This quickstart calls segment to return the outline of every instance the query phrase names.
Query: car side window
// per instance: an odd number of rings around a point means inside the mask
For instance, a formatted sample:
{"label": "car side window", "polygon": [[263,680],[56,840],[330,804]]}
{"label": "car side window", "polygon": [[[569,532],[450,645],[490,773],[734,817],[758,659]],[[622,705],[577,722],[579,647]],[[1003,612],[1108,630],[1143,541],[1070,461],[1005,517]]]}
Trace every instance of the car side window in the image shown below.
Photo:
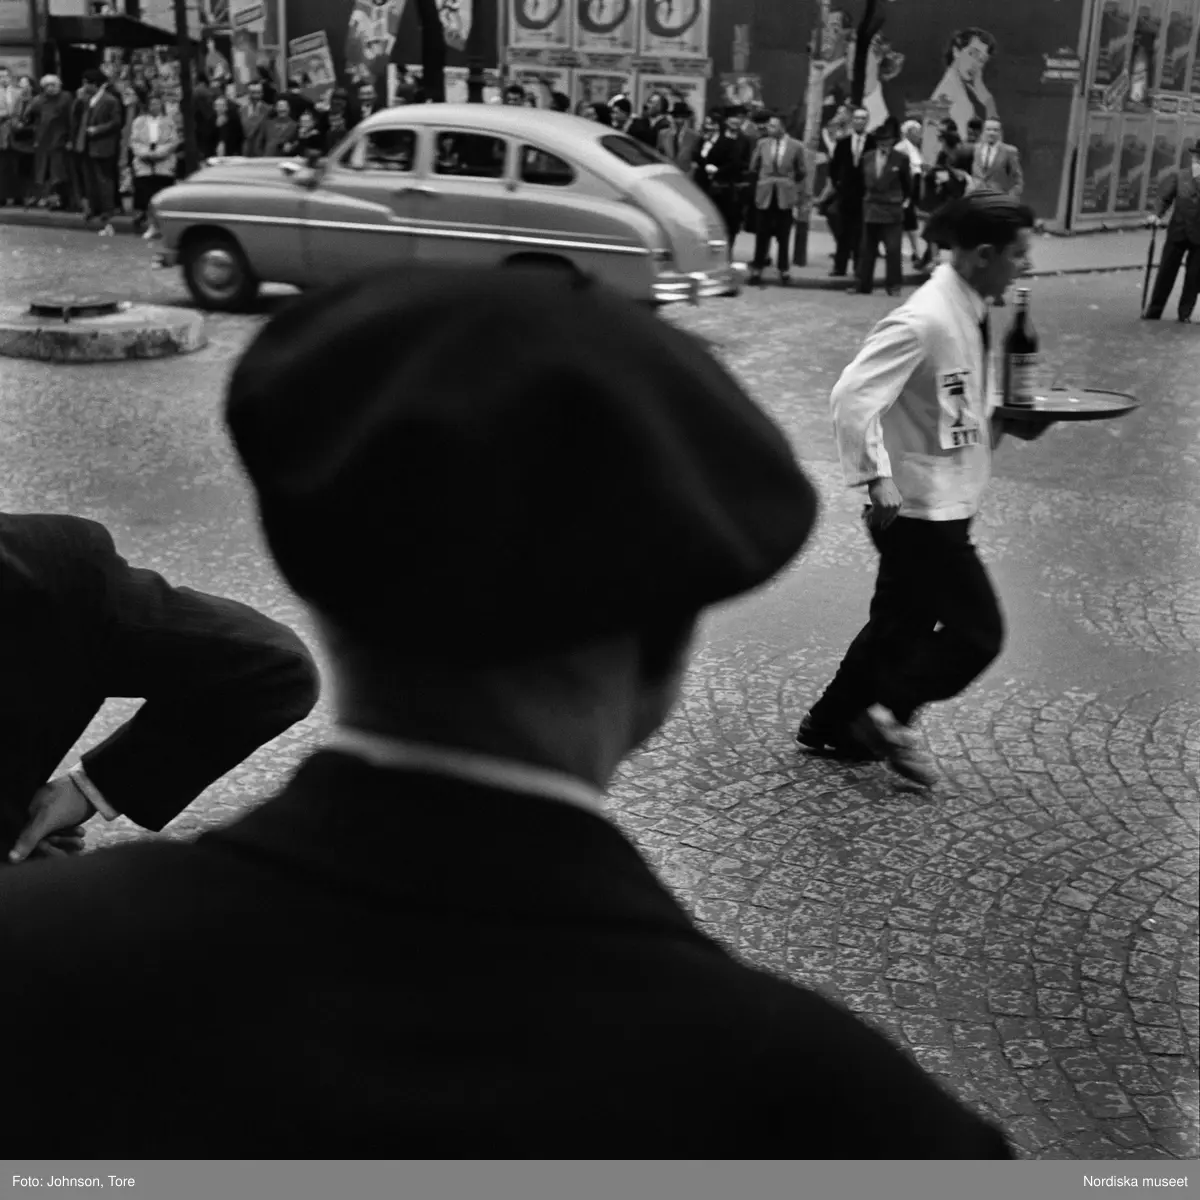
{"label": "car side window", "polygon": [[549,152],[530,146],[523,146],[521,151],[520,168],[520,177],[523,182],[536,185],[565,187],[570,185],[575,181],[576,175],[574,168],[563,159]]}
{"label": "car side window", "polygon": [[478,178],[504,178],[507,146],[503,139],[483,134],[455,132],[439,132],[436,136],[435,146],[434,173],[439,175]]}
{"label": "car side window", "polygon": [[416,151],[416,134],[414,130],[394,129],[382,129],[372,131],[356,141],[343,160],[345,166],[356,171],[406,173],[413,171]]}

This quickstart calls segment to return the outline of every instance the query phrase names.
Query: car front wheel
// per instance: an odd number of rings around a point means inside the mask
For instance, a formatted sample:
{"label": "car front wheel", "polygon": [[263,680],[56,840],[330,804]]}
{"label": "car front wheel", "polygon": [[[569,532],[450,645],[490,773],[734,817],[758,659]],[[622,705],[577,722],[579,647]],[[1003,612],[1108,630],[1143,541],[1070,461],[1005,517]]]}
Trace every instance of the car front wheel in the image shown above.
{"label": "car front wheel", "polygon": [[198,306],[210,311],[243,312],[252,306],[258,294],[260,282],[254,275],[244,253],[231,236],[223,234],[205,234],[188,241],[181,250],[181,266],[188,289]]}

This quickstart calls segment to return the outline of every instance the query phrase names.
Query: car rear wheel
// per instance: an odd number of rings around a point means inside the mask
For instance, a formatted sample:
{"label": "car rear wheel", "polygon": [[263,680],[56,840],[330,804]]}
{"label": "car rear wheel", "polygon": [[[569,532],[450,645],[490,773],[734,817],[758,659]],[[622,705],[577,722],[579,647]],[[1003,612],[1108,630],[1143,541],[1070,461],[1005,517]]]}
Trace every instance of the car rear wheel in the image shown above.
{"label": "car rear wheel", "polygon": [[181,251],[181,265],[188,289],[198,306],[210,311],[243,312],[252,306],[259,292],[260,282],[254,275],[246,256],[233,237],[221,233],[201,234],[184,244]]}

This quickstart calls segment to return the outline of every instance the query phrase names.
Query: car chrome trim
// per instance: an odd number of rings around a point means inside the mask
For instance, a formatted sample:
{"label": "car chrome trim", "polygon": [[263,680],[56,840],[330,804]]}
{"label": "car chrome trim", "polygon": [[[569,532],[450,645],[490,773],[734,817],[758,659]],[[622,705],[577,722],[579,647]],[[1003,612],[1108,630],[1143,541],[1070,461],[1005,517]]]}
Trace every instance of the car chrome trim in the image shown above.
{"label": "car chrome trim", "polygon": [[594,242],[548,237],[527,233],[494,233],[478,229],[462,229],[410,224],[392,220],[378,223],[344,222],[316,219],[196,212],[189,213],[160,209],[156,215],[161,219],[173,219],[196,223],[210,221],[288,227],[425,236],[436,238],[489,242],[551,250],[591,251],[642,257],[650,257],[651,251],[644,247],[613,243]]}

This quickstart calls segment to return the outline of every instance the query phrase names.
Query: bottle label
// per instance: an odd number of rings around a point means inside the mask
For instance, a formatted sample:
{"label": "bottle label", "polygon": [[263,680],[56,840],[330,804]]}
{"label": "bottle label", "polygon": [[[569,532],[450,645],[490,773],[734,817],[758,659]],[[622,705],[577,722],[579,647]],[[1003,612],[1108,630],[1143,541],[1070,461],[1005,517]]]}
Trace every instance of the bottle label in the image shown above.
{"label": "bottle label", "polygon": [[1037,354],[1010,354],[1008,358],[1009,366],[1009,394],[1006,398],[1007,403],[1014,406],[1033,406],[1036,398],[1036,378]]}

